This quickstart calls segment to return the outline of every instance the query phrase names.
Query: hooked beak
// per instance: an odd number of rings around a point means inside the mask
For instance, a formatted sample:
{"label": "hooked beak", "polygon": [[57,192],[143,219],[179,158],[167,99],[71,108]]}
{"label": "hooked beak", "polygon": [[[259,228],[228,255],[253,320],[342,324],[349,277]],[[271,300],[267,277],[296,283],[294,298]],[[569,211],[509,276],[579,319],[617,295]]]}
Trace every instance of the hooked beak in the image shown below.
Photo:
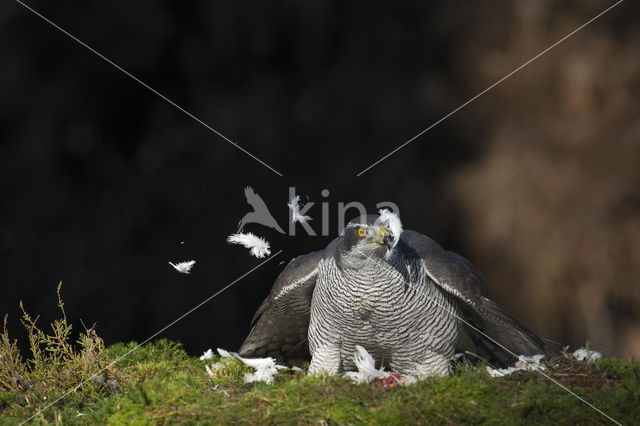
{"label": "hooked beak", "polygon": [[394,247],[393,246],[394,239],[389,231],[383,226],[379,228],[379,238],[375,241],[377,242],[381,245],[384,245],[388,247],[386,248],[390,250]]}

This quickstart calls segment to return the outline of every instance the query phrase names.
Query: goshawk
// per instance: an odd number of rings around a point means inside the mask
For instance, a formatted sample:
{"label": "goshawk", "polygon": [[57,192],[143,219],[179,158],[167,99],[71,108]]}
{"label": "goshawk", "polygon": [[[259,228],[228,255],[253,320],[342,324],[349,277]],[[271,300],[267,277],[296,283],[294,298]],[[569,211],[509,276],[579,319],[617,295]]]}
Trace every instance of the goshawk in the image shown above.
{"label": "goshawk", "polygon": [[362,346],[380,363],[396,373],[415,376],[443,375],[449,372],[452,359],[456,353],[468,351],[501,366],[510,365],[514,359],[513,354],[556,356],[556,352],[525,326],[496,303],[490,295],[483,275],[468,260],[453,252],[444,250],[438,243],[426,236],[388,223],[388,214],[366,216],[352,220],[325,249],[294,258],[278,277],[269,295],[257,310],[252,322],[252,329],[238,352],[243,356],[272,356],[281,359],[311,357],[309,373],[323,371],[332,374],[355,369],[353,356],[356,344]]}

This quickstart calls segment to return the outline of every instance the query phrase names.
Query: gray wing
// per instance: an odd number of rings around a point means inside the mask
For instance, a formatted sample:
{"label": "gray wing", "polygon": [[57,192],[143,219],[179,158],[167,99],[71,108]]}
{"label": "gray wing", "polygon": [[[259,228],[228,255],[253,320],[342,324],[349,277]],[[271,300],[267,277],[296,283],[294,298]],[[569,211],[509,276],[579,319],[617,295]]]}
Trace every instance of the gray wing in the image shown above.
{"label": "gray wing", "polygon": [[[559,355],[522,323],[494,301],[489,292],[484,276],[470,261],[453,252],[444,250],[433,240],[417,232],[408,230],[402,233],[401,242],[405,243],[399,248],[408,254],[420,257],[428,275],[436,285],[459,300],[464,319],[483,332],[479,333],[469,326],[463,327],[468,337],[462,349],[470,350],[501,365],[508,365],[514,358],[510,352],[520,355],[544,354],[551,357]],[[491,339],[481,334],[487,334]]]}
{"label": "gray wing", "polygon": [[318,273],[318,264],[323,255],[324,251],[318,251],[294,258],[277,278],[268,297],[261,304],[253,318],[251,331],[238,351],[241,356],[250,357],[258,357],[271,356],[276,358],[295,359],[302,359],[309,358],[308,350],[307,335],[310,318],[310,311],[311,301]]}

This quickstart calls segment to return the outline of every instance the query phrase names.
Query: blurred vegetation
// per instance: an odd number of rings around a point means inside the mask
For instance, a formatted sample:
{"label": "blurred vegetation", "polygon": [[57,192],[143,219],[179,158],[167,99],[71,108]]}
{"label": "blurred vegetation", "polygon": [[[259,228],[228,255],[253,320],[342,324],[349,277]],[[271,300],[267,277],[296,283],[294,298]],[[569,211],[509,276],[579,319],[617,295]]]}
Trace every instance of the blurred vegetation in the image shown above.
{"label": "blurred vegetation", "polygon": [[[17,424],[33,416],[37,423],[74,424],[157,424],[163,423],[260,424],[343,423],[402,424],[407,422],[423,424],[510,424],[521,423],[576,424],[607,423],[606,419],[558,386],[534,372],[523,372],[500,378],[492,378],[486,372],[485,363],[474,366],[459,364],[450,377],[430,378],[406,387],[385,387],[377,385],[357,385],[342,377],[308,376],[301,372],[286,370],[278,374],[273,384],[244,384],[244,376],[249,368],[236,359],[222,359],[223,367],[209,376],[205,371],[205,363],[221,361],[216,357],[206,362],[189,356],[179,343],[161,340],[139,347],[134,343],[121,343],[105,348],[94,332],[85,329],[76,345],[69,341],[71,327],[64,314],[63,303],[58,301],[63,317],[52,324],[52,335],[47,335],[39,329],[25,312],[24,321],[32,347],[32,358],[24,362],[5,329],[2,334],[0,348],[0,424]],[[547,361],[547,374],[618,421],[628,424],[640,422],[640,364],[609,358],[602,359],[594,363],[579,362],[566,352],[562,357]]]}
{"label": "blurred vegetation", "polygon": [[[467,254],[487,277],[493,294],[540,335],[575,345],[588,339],[599,350],[622,357],[640,358],[640,166],[640,122],[637,118],[640,93],[640,33],[623,24],[625,11],[613,9],[610,16],[594,23],[534,63],[485,98],[483,112],[475,118],[488,124],[482,155],[453,174],[447,185],[460,215],[460,234],[464,236]],[[571,2],[560,4],[521,1],[515,3],[510,13],[495,15],[489,7],[485,13],[497,19],[496,26],[505,29],[510,35],[492,43],[484,27],[471,28],[484,48],[470,48],[461,55],[470,59],[470,67],[488,85],[522,62],[525,55],[533,56],[587,20],[572,13]],[[588,8],[605,7],[602,2],[592,1],[582,4]]]}

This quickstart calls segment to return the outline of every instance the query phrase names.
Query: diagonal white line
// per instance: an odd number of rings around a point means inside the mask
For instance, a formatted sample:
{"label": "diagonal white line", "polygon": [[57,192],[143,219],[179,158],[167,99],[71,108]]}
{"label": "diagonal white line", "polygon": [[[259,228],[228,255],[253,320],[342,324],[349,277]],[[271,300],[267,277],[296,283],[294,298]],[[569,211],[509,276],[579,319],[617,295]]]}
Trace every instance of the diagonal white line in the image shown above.
{"label": "diagonal white line", "polygon": [[[528,364],[534,368],[534,370],[578,399],[588,406],[602,415],[612,422],[620,426],[622,425],[611,417],[598,408],[581,397],[542,371],[538,365],[527,360],[523,360]],[[453,312],[433,298],[427,296],[430,300],[438,305],[450,314],[470,327],[497,345],[516,358],[520,357],[494,339],[489,336],[470,323]],[[419,290],[414,286],[408,285],[414,288],[417,292]]]}
{"label": "diagonal white line", "polygon": [[[238,282],[280,254],[284,250],[280,250],[223,288],[197,305],[175,320],[173,321],[126,353],[115,360],[110,362],[109,365],[115,365],[120,360],[124,358],[175,324],[183,319],[208,302],[213,299]],[[72,389],[68,391],[61,396],[38,411],[30,417],[19,424],[22,425],[28,422],[36,416],[73,392],[77,391],[82,385],[96,377],[109,367],[106,367],[81,382]]]}
{"label": "diagonal white line", "polygon": [[605,14],[624,1],[620,0],[615,3],[579,27],[556,42],[497,81],[443,117],[434,123],[381,158],[360,172],[356,176],[360,176],[375,166],[424,134],[440,123],[456,113],[460,110],[486,93],[507,79],[548,52]]}
{"label": "diagonal white line", "polygon": [[20,0],[14,0],[18,3],[51,25],[58,30],[108,63],[141,85],[167,102],[200,124],[255,160],[275,173],[282,177],[282,174],[236,143],[182,107],[147,84],[112,61],[55,23]]}
{"label": "diagonal white line", "polygon": [[[598,408],[581,397],[542,371],[536,363],[533,363],[527,360],[523,360],[528,364],[534,368],[534,370],[578,399],[588,406],[602,415],[617,425],[623,426],[618,422]],[[520,357],[494,339],[489,336],[470,323],[453,312],[433,298],[429,299],[438,305],[450,314],[494,343],[516,358]],[[417,290],[419,290],[414,286],[410,286]]]}
{"label": "diagonal white line", "polygon": [[[421,292],[429,301],[433,302],[450,314],[488,339],[516,358],[519,358],[519,356],[491,337],[486,334],[451,310],[446,306],[442,304],[422,290],[409,282],[403,277],[405,284],[418,292]],[[545,373],[534,363],[524,360],[535,369],[534,370],[578,399],[588,406],[602,415],[617,425],[622,426],[620,423],[569,389]],[[431,275],[426,267],[424,268],[429,278],[435,283],[438,282]],[[377,260],[362,252],[360,252],[372,261],[377,263]]]}

